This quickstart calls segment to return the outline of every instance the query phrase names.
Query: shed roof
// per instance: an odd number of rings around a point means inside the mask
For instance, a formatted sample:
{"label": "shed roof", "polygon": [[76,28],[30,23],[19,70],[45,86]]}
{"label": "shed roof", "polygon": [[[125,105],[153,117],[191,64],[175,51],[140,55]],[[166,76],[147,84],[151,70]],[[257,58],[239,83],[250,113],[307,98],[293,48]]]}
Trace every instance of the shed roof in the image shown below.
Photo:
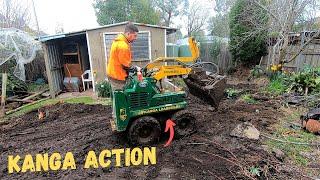
{"label": "shed roof", "polygon": [[[129,23],[129,21],[125,21],[123,22],[112,24],[106,25],[94,28],[86,29],[79,31],[72,32],[66,33],[64,33],[52,35],[41,36],[38,38],[36,39],[42,42],[48,41],[50,40],[57,39],[61,38],[74,36],[79,35],[86,34],[87,31],[95,30],[105,28],[117,26],[124,25],[128,23]],[[156,25],[147,24],[132,22],[134,24],[140,26],[144,26],[148,27],[165,29],[167,30],[167,34],[170,34],[175,32],[179,29],[175,28],[172,28],[164,26],[160,26]]]}

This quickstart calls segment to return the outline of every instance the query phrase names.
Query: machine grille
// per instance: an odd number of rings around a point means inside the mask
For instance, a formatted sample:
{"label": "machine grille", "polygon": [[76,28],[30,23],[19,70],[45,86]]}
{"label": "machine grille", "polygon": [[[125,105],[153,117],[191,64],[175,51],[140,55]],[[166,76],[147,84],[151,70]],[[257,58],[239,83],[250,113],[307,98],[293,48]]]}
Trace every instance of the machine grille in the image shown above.
{"label": "machine grille", "polygon": [[148,100],[147,102],[148,97],[148,93],[146,92],[141,92],[139,93],[131,93],[129,97],[129,101],[130,101],[131,108],[136,109],[136,108],[147,107],[148,105]]}

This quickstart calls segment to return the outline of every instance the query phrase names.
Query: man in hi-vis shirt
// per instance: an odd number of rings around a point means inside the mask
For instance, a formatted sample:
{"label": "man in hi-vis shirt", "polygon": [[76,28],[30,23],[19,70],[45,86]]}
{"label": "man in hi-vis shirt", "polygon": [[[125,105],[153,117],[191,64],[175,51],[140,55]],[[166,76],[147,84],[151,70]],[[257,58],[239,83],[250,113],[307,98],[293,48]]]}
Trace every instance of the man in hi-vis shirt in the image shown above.
{"label": "man in hi-vis shirt", "polygon": [[110,55],[108,60],[107,71],[107,76],[110,83],[113,91],[116,90],[122,90],[125,84],[126,77],[128,76],[128,71],[131,65],[132,57],[131,51],[131,47],[130,43],[137,39],[138,29],[134,24],[130,23],[126,25],[124,33],[119,34],[112,43],[110,51]]}
{"label": "man in hi-vis shirt", "polygon": [[[112,43],[110,51],[110,55],[108,60],[107,71],[107,76],[112,88],[112,92],[113,94],[115,90],[123,90],[127,76],[128,76],[128,72],[130,68],[132,59],[131,47],[130,43],[137,39],[138,29],[134,24],[130,23],[125,26],[125,28],[124,33],[119,34]],[[113,108],[112,115],[114,119],[116,114],[115,111],[115,100],[116,99],[112,98],[112,110]]]}

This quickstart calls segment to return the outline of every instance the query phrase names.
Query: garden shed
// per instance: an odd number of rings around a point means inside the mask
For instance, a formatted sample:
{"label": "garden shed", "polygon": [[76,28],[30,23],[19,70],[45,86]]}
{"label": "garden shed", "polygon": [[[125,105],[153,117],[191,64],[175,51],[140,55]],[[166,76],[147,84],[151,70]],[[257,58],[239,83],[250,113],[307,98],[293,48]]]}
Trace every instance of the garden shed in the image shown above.
{"label": "garden shed", "polygon": [[[122,22],[120,23],[107,25],[96,28],[74,32],[45,36],[39,37],[38,41],[41,41],[45,54],[46,73],[47,73],[51,96],[54,97],[59,92],[66,88],[66,81],[70,83],[76,78],[81,80],[81,76],[86,72],[90,72],[84,76],[92,76],[93,91],[95,91],[95,85],[106,78],[106,66],[112,41],[119,33],[123,32],[125,25],[129,22]],[[142,67],[152,60],[158,57],[166,57],[167,35],[173,33],[178,29],[161,26],[137,23],[133,23],[138,27],[139,31],[138,37],[136,41],[132,43],[133,63],[134,64]],[[67,87],[70,90],[81,90],[81,83],[78,83],[80,87]]]}

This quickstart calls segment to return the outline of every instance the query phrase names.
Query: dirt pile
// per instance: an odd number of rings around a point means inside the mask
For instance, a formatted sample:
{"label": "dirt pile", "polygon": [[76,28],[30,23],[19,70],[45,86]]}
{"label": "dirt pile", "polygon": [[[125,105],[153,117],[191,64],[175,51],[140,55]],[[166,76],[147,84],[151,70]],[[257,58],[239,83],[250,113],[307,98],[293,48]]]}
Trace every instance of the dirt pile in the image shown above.
{"label": "dirt pile", "polygon": [[[232,137],[229,135],[239,122],[250,122],[261,131],[265,131],[282,115],[278,111],[279,105],[274,102],[259,102],[251,104],[235,99],[226,99],[222,101],[217,111],[208,106],[198,99],[190,96],[188,110],[197,116],[197,132],[189,136],[176,140],[168,147],[164,148],[166,138],[165,136],[157,147],[157,165],[149,166],[126,167],[102,169],[83,169],[85,157],[89,150],[100,151],[104,149],[109,149],[130,147],[124,134],[113,134],[110,127],[111,110],[110,106],[92,105],[57,104],[48,108],[47,118],[42,121],[38,120],[37,111],[26,114],[22,117],[0,124],[0,145],[2,145],[0,160],[0,179],[19,179],[50,178],[55,179],[59,178],[82,179],[92,178],[111,179],[121,178],[136,179],[164,178],[185,179],[248,179],[250,175],[249,168],[259,168],[262,172],[254,178],[299,179],[298,173],[289,173],[277,167],[280,163],[274,156],[270,155],[261,148],[259,140],[250,140]],[[72,152],[79,167],[75,170],[62,171],[64,170],[36,173],[22,173],[8,174],[7,165],[7,155],[18,155],[59,152],[63,154],[69,151]]]}

